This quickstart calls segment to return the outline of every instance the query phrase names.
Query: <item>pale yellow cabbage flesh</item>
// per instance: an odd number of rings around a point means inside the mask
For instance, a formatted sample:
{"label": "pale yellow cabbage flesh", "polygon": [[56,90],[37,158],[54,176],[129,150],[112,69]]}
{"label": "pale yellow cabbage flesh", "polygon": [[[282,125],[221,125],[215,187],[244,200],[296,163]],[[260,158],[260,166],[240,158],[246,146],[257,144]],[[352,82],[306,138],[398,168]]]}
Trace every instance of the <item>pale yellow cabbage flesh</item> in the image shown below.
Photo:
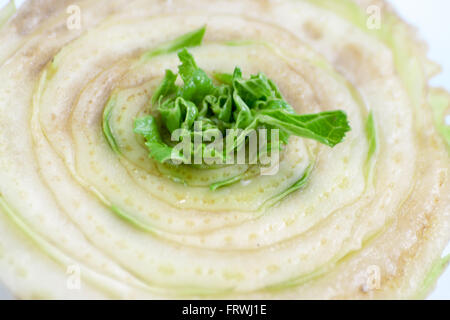
{"label": "pale yellow cabbage flesh", "polygon": [[[428,88],[428,79],[435,74],[436,66],[426,58],[426,48],[383,1],[357,0],[193,0],[91,0],[77,1],[28,1],[0,30],[0,280],[19,298],[144,298],[341,299],[420,298],[426,296],[445,265],[440,256],[450,238],[450,171],[448,129],[441,121],[450,108],[449,93]],[[167,69],[175,70],[178,63],[176,52],[150,58],[144,53],[207,24],[203,46],[189,49],[205,72],[230,72],[238,64],[247,75],[262,71],[275,82],[299,114],[341,109],[347,113],[352,129],[343,143],[333,148],[292,137],[275,176],[262,176],[243,166],[206,170],[192,169],[175,172],[150,160],[140,138],[133,133],[133,120],[146,112],[152,94]],[[73,4],[80,6],[82,17],[81,29],[68,30],[66,8]],[[245,181],[211,192],[209,183],[249,171]],[[368,6],[379,5],[383,19],[380,30],[366,28]],[[69,267],[80,267],[82,288],[76,291],[67,286]],[[283,198],[283,192],[302,178],[311,169],[309,181],[303,188]],[[117,147],[112,149],[103,128],[105,113]],[[369,287],[371,270],[377,270],[379,287]]]}

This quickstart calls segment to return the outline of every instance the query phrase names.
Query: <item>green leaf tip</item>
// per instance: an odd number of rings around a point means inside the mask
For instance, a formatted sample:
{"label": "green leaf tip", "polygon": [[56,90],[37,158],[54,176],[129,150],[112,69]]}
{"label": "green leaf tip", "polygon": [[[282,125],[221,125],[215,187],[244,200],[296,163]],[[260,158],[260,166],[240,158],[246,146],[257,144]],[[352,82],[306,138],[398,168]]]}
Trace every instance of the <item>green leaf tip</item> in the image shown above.
{"label": "green leaf tip", "polygon": [[176,52],[185,48],[189,48],[199,46],[202,44],[204,36],[206,32],[206,25],[191,32],[185,34],[173,40],[167,42],[154,49],[152,49],[143,55],[142,59],[148,59],[156,57],[162,55],[171,53]]}

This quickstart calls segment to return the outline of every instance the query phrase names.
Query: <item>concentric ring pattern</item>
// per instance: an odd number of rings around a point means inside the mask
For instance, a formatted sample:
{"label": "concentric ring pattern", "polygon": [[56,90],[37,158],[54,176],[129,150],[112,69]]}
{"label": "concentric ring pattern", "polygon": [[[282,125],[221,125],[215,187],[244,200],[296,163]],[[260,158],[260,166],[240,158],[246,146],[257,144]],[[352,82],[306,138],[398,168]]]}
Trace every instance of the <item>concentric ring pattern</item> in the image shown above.
{"label": "concentric ring pattern", "polygon": [[[29,1],[0,29],[0,279],[20,298],[406,298],[424,296],[446,262],[439,257],[450,236],[450,199],[448,129],[443,122],[450,100],[446,92],[428,87],[428,81],[439,69],[426,58],[426,48],[382,1],[358,0],[307,0],[171,1],[141,0],[53,1]],[[189,49],[205,72],[230,72],[238,64],[246,74],[263,72],[278,84],[282,93],[299,114],[341,109],[348,115],[352,130],[343,143],[332,149],[309,140],[292,137],[281,158],[279,173],[265,176],[245,165],[209,169],[187,168],[174,171],[151,160],[141,138],[133,133],[133,121],[148,112],[151,97],[167,69],[175,70],[178,63],[176,52],[156,54],[164,43],[206,25],[207,29],[202,46]],[[208,189],[211,182],[245,173],[248,179],[215,191]],[[77,6],[82,17],[80,28],[68,28],[68,6]],[[369,6],[381,9],[381,25],[373,27],[367,23]],[[80,270],[81,288],[71,288],[69,270]],[[289,189],[307,176],[308,180],[301,189],[289,194]],[[373,270],[376,275],[377,288],[371,288]]]}

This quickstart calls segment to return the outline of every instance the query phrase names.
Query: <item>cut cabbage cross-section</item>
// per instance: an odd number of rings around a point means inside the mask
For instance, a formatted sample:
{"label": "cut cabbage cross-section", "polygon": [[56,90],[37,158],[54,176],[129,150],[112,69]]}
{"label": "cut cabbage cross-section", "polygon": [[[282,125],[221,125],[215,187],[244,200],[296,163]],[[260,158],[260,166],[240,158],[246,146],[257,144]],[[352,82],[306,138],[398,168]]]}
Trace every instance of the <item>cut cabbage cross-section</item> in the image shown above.
{"label": "cut cabbage cross-section", "polygon": [[[249,0],[174,0],[172,7],[156,0],[27,1],[12,17],[10,9],[0,14],[0,196],[0,279],[18,298],[195,298],[295,299],[318,298],[375,299],[425,297],[449,260],[440,256],[450,237],[450,167],[447,128],[444,124],[450,101],[447,92],[427,86],[437,66],[426,58],[426,48],[383,0],[289,0],[271,1]],[[176,70],[179,63],[177,53],[187,46],[199,65],[215,82],[239,65],[245,77],[262,72],[276,83],[284,98],[299,115],[338,110],[345,111],[352,129],[341,144],[331,148],[313,140],[291,137],[281,157],[279,173],[264,177],[251,165],[206,168],[176,167],[150,160],[143,138],[133,131],[134,120],[152,113],[149,104],[167,70]],[[379,4],[384,18],[380,31],[366,28],[367,7]],[[67,5],[79,5],[84,18],[80,30],[67,30]],[[67,268],[80,267],[82,286],[79,292],[67,288]],[[370,270],[378,270],[379,286],[375,291],[368,283]]]}

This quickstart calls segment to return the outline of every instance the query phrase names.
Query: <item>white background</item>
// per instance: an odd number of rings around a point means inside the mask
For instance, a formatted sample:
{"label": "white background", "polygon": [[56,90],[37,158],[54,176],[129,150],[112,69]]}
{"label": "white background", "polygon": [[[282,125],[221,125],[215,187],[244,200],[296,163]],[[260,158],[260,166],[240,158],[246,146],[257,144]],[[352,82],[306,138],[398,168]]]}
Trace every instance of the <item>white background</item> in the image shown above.
{"label": "white background", "polygon": [[[389,2],[396,8],[401,16],[410,23],[418,28],[420,36],[429,44],[430,50],[429,55],[431,59],[439,63],[443,68],[443,73],[432,80],[432,85],[444,87],[450,91],[450,23],[449,19],[450,9],[450,0],[390,0]],[[450,300],[450,268],[448,268],[444,275],[441,277],[435,290],[429,298],[432,299],[445,299]],[[10,298],[11,296],[6,291],[0,287],[0,299]],[[0,0],[0,7],[4,6],[9,0]],[[25,0],[16,0],[16,4],[19,5]],[[450,255],[450,244],[445,253]]]}

